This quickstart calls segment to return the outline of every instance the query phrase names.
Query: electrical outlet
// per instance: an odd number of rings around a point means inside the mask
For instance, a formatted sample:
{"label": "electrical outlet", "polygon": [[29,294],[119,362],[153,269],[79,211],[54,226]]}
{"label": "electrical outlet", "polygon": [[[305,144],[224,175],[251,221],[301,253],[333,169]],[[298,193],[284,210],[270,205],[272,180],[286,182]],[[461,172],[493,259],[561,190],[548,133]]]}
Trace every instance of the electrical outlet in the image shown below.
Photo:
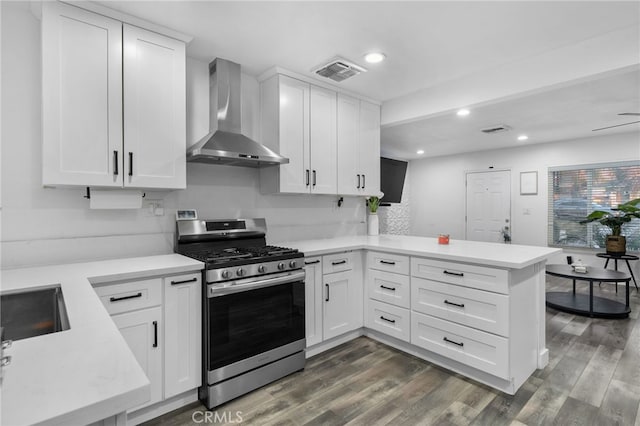
{"label": "electrical outlet", "polygon": [[152,199],[148,199],[144,198],[142,208],[145,216],[146,217],[164,216],[164,204],[163,200]]}

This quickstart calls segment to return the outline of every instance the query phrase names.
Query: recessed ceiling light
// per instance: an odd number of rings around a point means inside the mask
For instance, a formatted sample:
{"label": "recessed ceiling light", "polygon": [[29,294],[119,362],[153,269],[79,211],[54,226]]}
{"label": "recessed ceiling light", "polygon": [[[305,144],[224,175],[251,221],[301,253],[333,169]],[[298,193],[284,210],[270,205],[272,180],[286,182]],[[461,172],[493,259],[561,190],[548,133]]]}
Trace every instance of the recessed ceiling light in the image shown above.
{"label": "recessed ceiling light", "polygon": [[528,136],[526,135],[520,135],[516,138],[520,141],[524,141],[528,139]]}
{"label": "recessed ceiling light", "polygon": [[421,149],[416,152],[416,153],[420,155],[424,154],[425,151]]}
{"label": "recessed ceiling light", "polygon": [[378,63],[383,61],[386,57],[387,56],[380,52],[372,52],[365,55],[365,61],[369,63]]}
{"label": "recessed ceiling light", "polygon": [[471,112],[467,109],[459,109],[456,114],[459,116],[463,117],[464,116],[468,116],[470,113]]}

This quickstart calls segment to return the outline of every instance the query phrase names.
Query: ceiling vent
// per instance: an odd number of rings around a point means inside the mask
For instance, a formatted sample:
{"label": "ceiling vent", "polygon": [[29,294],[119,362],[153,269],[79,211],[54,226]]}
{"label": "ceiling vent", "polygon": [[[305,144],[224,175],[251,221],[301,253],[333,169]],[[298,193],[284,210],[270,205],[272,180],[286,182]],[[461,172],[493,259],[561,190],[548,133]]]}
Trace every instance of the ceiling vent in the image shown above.
{"label": "ceiling vent", "polygon": [[333,80],[337,82],[341,82],[351,77],[367,71],[366,69],[342,58],[336,57],[327,63],[319,66],[314,69],[313,72],[319,75]]}
{"label": "ceiling vent", "polygon": [[486,134],[494,134],[509,131],[512,129],[509,126],[500,124],[501,125],[496,125],[481,129],[482,132]]}

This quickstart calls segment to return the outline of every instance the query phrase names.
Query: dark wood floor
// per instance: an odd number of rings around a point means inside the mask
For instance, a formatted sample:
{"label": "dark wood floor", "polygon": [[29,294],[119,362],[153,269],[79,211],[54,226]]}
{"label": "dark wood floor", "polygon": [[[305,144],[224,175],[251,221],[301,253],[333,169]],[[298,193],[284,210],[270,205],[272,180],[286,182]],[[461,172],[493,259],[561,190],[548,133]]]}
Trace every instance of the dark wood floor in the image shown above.
{"label": "dark wood floor", "polygon": [[[550,362],[545,369],[536,371],[513,397],[364,337],[360,338],[309,359],[305,370],[287,377],[217,408],[209,424],[224,424],[225,415],[228,424],[267,425],[589,425],[619,425],[640,426],[640,324],[637,317],[640,310],[640,297],[634,288],[631,292],[631,317],[623,320],[590,319],[546,309],[547,345],[550,352]],[[202,424],[202,405],[194,404],[151,421],[148,425],[194,425],[193,417]],[[603,284],[601,288],[595,287],[594,294],[624,301],[624,288],[621,284],[617,296],[613,284]],[[564,290],[570,287],[570,281],[548,277],[547,290]],[[586,284],[579,285],[579,291],[586,291]]]}

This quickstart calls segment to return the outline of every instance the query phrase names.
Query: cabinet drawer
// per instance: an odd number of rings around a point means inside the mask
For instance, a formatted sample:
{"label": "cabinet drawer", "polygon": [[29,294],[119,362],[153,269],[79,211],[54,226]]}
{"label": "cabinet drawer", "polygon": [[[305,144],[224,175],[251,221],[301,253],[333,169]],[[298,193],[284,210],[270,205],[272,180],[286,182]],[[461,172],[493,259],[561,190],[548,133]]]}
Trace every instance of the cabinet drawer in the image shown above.
{"label": "cabinet drawer", "polygon": [[409,310],[390,305],[370,299],[367,304],[366,327],[376,330],[401,340],[409,342],[410,338],[410,315]]}
{"label": "cabinet drawer", "polygon": [[367,268],[407,275],[409,274],[409,257],[407,256],[384,253],[369,251],[367,254]]}
{"label": "cabinet drawer", "polygon": [[367,282],[369,298],[392,304],[407,309],[410,307],[410,280],[409,276],[369,269],[367,276]]}
{"label": "cabinet drawer", "polygon": [[509,323],[508,325],[509,296],[418,278],[413,278],[411,283],[412,305],[413,310],[489,332],[508,337]]}
{"label": "cabinet drawer", "polygon": [[323,274],[345,271],[353,269],[353,252],[349,252],[345,253],[341,253],[323,256],[322,260]]}
{"label": "cabinet drawer", "polygon": [[508,271],[499,269],[446,261],[437,260],[411,257],[411,275],[417,277],[429,279],[494,292],[508,294]]}
{"label": "cabinet drawer", "polygon": [[162,278],[152,279],[95,287],[95,290],[110,315],[136,310],[161,304],[162,286]]}
{"label": "cabinet drawer", "polygon": [[411,343],[415,345],[462,363],[501,378],[509,380],[508,339],[446,321],[412,311],[411,316]]}

